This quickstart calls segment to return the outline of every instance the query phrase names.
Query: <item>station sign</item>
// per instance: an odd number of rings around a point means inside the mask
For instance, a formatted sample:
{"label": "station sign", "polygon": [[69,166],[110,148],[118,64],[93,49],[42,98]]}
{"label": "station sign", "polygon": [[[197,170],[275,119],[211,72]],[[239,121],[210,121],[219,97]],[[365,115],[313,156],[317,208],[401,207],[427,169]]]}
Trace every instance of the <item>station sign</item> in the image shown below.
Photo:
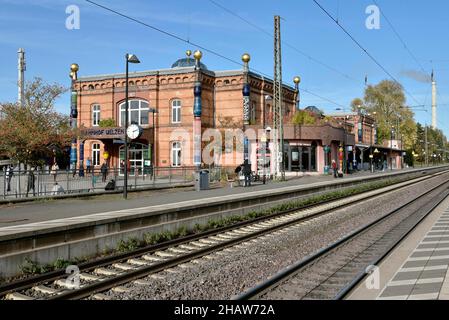
{"label": "station sign", "polygon": [[122,138],[125,134],[125,129],[121,127],[117,127],[115,128],[93,128],[83,129],[82,128],[81,133],[84,137],[85,138],[100,139],[107,139]]}

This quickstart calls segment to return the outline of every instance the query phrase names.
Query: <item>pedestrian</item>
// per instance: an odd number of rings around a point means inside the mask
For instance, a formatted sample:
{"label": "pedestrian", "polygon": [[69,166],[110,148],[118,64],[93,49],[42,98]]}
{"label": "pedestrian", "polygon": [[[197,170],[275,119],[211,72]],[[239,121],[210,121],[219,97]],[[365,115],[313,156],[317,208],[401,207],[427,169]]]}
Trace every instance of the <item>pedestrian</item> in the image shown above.
{"label": "pedestrian", "polygon": [[247,159],[244,161],[243,168],[243,172],[245,179],[245,187],[247,187],[251,186],[251,166],[248,160]]}
{"label": "pedestrian", "polygon": [[103,163],[100,169],[102,176],[102,182],[106,182],[107,175],[108,171],[108,168],[106,162],[103,162]]}
{"label": "pedestrian", "polygon": [[92,164],[91,159],[89,156],[86,161],[87,174],[90,174],[92,169],[92,166],[91,168]]}
{"label": "pedestrian", "polygon": [[125,173],[125,161],[123,160],[120,161],[120,166],[119,171],[120,169],[120,174]]}
{"label": "pedestrian", "polygon": [[57,175],[59,168],[58,163],[57,165],[57,161],[56,163],[55,161],[51,168],[50,174],[53,175],[54,181],[55,183],[56,181]]}
{"label": "pedestrian", "polygon": [[7,186],[7,191],[10,192],[11,190],[11,183],[12,177],[14,174],[14,168],[11,163],[11,165],[7,166],[6,172]]}
{"label": "pedestrian", "polygon": [[337,175],[337,164],[335,160],[332,160],[332,167],[334,174],[334,178],[335,178],[339,177]]}
{"label": "pedestrian", "polygon": [[33,190],[33,196],[35,196],[35,181],[34,168],[30,168],[29,173],[28,171],[27,189],[26,197],[28,197],[28,195],[31,189]]}

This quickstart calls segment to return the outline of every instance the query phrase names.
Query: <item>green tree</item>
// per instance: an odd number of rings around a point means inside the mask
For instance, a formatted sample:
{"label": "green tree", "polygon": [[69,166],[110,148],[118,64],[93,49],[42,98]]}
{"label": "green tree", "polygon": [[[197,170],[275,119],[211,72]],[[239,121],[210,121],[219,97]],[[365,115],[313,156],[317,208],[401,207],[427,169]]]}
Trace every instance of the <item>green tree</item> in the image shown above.
{"label": "green tree", "polygon": [[0,154],[1,154],[17,162],[34,165],[43,165],[43,158],[53,156],[54,150],[60,150],[69,145],[71,140],[76,133],[71,130],[68,117],[59,113],[54,110],[54,106],[55,100],[67,89],[57,84],[45,84],[42,79],[36,78],[31,82],[27,83],[24,96],[24,106],[21,106],[16,103],[1,103],[2,117],[0,120]]}
{"label": "green tree", "polygon": [[394,139],[402,139],[403,143],[404,149],[408,149],[414,146],[416,138],[416,124],[414,120],[414,113],[406,105],[406,100],[403,88],[399,83],[388,80],[384,80],[376,85],[369,85],[365,91],[364,99],[355,98],[351,104],[355,112],[358,106],[363,106],[359,111],[371,114],[376,118],[378,138],[380,143],[391,138],[391,132],[393,128],[395,133]]}
{"label": "green tree", "polygon": [[299,110],[297,111],[296,111],[292,118],[292,123],[296,125],[305,125],[310,124],[308,125],[316,124],[318,119],[313,115],[309,112],[303,110]]}
{"label": "green tree", "polygon": [[106,128],[111,127],[115,127],[116,125],[116,123],[114,119],[110,118],[106,119],[100,120],[99,125],[99,127]]}

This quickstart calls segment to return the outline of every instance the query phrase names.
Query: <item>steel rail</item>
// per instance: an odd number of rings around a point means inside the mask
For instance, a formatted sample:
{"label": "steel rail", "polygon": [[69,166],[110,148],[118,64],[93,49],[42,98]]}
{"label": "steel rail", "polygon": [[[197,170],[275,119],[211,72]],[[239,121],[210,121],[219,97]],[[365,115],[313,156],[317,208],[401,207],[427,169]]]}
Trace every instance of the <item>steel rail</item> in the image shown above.
{"label": "steel rail", "polygon": [[[417,220],[409,230],[403,234],[397,242],[392,244],[382,255],[372,261],[369,265],[377,265],[389,255],[393,250],[397,248],[399,244],[415,230],[421,222],[429,216],[449,195],[449,191],[447,191],[442,195],[438,195],[439,199],[433,203],[431,207],[421,218]],[[361,272],[348,284],[339,291],[334,298],[334,300],[342,300],[370,273],[366,269]]]}
{"label": "steel rail", "polygon": [[233,298],[236,300],[243,300],[256,299],[273,288],[278,286],[279,284],[308,266],[311,265],[319,260],[329,253],[347,243],[354,238],[362,234],[366,231],[379,224],[388,218],[407,207],[415,203],[439,188],[446,184],[449,184],[449,181],[444,181],[419,196],[396,208],[385,215],[351,233],[331,244],[321,249],[315,253],[286,268],[274,275],[274,276],[239,295]]}

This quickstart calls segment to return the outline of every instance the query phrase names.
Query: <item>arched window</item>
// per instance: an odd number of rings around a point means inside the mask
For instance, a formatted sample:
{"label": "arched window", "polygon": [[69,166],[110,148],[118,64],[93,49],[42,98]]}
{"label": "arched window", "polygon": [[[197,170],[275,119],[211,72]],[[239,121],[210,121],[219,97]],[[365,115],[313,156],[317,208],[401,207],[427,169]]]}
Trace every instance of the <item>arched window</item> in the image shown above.
{"label": "arched window", "polygon": [[[142,100],[129,100],[128,117],[128,124],[149,125],[149,105],[146,101]],[[125,118],[126,102],[120,104],[120,125],[123,126],[125,125]]]}
{"label": "arched window", "polygon": [[181,123],[181,100],[177,99],[172,101],[172,123]]}
{"label": "arched window", "polygon": [[173,167],[177,167],[181,166],[181,155],[182,150],[181,146],[181,142],[177,141],[173,142],[172,143],[172,165]]}
{"label": "arched window", "polygon": [[100,145],[99,143],[96,143],[92,144],[92,162],[93,166],[99,166],[100,164]]}
{"label": "arched window", "polygon": [[96,104],[97,105],[93,105],[92,110],[92,125],[95,126],[99,126],[100,118],[100,109],[101,109],[100,105]]}

